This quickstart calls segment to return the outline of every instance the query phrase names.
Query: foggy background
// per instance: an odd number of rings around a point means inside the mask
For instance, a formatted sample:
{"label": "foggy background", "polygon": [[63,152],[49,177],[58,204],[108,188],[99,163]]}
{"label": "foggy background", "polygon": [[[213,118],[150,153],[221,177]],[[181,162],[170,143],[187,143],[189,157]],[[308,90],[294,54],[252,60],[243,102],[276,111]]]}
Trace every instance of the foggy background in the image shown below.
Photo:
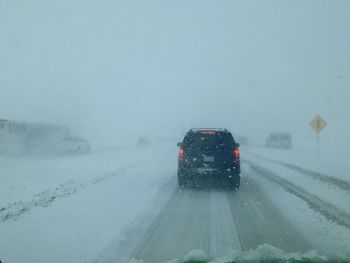
{"label": "foggy background", "polygon": [[345,151],[350,145],[349,125],[350,73],[350,2],[346,0],[245,1],[206,1],[202,0],[152,1],[131,0],[95,1],[0,0],[0,118],[4,119],[33,122],[47,122],[67,125],[96,144],[102,143],[121,144],[127,141],[134,141],[140,136],[146,135],[154,138],[158,136],[170,137],[180,140],[184,132],[191,127],[225,127],[230,129],[234,135],[245,134],[252,143],[262,144],[270,131],[288,131],[292,133],[294,146],[301,149],[316,148],[316,134],[308,125],[312,118],[319,113],[329,124],[321,134],[321,146]]}

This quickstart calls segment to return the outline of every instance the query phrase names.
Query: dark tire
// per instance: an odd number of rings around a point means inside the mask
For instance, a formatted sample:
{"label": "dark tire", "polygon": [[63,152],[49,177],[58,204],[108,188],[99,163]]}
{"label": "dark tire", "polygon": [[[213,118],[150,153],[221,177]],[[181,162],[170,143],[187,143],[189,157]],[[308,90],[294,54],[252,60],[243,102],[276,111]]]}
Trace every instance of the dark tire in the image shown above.
{"label": "dark tire", "polygon": [[234,185],[232,184],[230,184],[226,186],[225,189],[225,190],[230,191],[234,191],[235,189]]}
{"label": "dark tire", "polygon": [[232,180],[231,179],[227,185],[226,190],[230,191],[234,191],[239,189],[240,185],[240,176],[238,175],[236,175]]}
{"label": "dark tire", "polygon": [[236,180],[234,182],[234,187],[237,191],[240,187],[240,178],[239,174],[236,178]]}
{"label": "dark tire", "polygon": [[187,177],[182,173],[178,172],[178,186],[182,188],[185,188],[187,185]]}

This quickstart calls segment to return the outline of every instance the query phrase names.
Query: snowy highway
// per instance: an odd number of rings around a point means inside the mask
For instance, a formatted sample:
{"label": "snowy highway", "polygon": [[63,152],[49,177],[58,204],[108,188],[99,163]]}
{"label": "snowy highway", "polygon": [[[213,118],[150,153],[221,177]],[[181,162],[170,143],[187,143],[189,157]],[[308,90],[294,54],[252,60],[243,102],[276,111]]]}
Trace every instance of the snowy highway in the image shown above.
{"label": "snowy highway", "polygon": [[[209,189],[197,188],[187,189],[177,188],[146,231],[133,244],[133,248],[129,248],[128,253],[120,251],[107,258],[102,262],[147,262],[179,262],[175,259],[188,260],[193,259],[216,260],[220,262],[237,259],[251,259],[252,255],[258,258],[270,255],[277,257],[310,257],[316,259],[325,258],[325,255],[338,258],[336,251],[341,254],[350,248],[350,215],[347,209],[341,209],[342,203],[330,204],[321,192],[317,195],[308,192],[309,185],[298,186],[280,176],[281,170],[275,171],[269,170],[269,163],[274,162],[289,172],[293,172],[294,177],[298,176],[295,172],[297,167],[303,177],[310,176],[311,171],[297,166],[266,159],[260,156],[264,163],[253,160],[247,152],[243,161],[241,188],[237,191],[231,192],[215,188]],[[315,171],[311,176],[313,181],[321,181],[325,187],[334,192],[343,192],[347,181],[334,177],[324,175],[315,179]],[[341,186],[334,182],[344,182]],[[173,177],[173,183],[177,182]]]}
{"label": "snowy highway", "polygon": [[350,32],[350,0],[293,0],[242,0],[110,1],[0,0],[0,263],[216,263],[279,262],[350,263]]}
{"label": "snowy highway", "polygon": [[[183,189],[177,187],[176,168],[176,143],[165,143],[143,148],[116,149],[112,151],[98,152],[88,155],[59,157],[52,159],[22,159],[0,158],[5,173],[2,179],[0,214],[0,259],[4,262],[23,262],[26,258],[33,262],[141,262],[145,263],[178,262],[191,259],[203,259],[215,262],[243,259],[306,257],[316,259],[327,257],[344,258],[350,250],[350,206],[348,202],[350,195],[345,183],[350,181],[345,177],[331,175],[325,170],[319,178],[314,174],[310,176],[311,167],[301,169],[294,150],[281,152],[289,158],[283,158],[278,150],[255,147],[242,147],[242,178],[240,190],[232,192],[216,188],[208,189]],[[20,170],[15,168],[19,160],[23,166]],[[334,182],[345,182],[341,186]],[[263,157],[262,151],[270,158]]]}
{"label": "snowy highway", "polygon": [[150,228],[142,241],[131,256],[137,259],[141,259],[146,263],[157,263],[166,262],[175,258],[182,258],[187,254],[190,247],[203,250],[210,259],[226,255],[232,250],[244,251],[255,250],[259,245],[268,244],[288,252],[307,252],[311,247],[302,236],[280,212],[252,179],[247,176],[244,180],[241,190],[237,192],[231,192],[216,190],[205,191],[201,190],[177,190],[163,209]]}

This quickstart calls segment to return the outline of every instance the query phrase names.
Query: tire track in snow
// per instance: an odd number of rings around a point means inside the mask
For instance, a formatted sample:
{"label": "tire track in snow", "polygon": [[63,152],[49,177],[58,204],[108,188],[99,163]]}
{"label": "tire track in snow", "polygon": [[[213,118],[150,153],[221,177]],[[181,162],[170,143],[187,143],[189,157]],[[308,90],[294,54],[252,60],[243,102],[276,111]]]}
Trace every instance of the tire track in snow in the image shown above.
{"label": "tire track in snow", "polygon": [[285,167],[310,177],[317,180],[331,184],[332,184],[344,190],[349,191],[350,191],[350,182],[331,176],[323,174],[318,172],[303,168],[302,167],[287,163],[278,161],[250,152],[247,152],[250,154],[263,160],[265,160]]}
{"label": "tire track in snow", "polygon": [[11,221],[17,221],[19,217],[25,214],[30,212],[33,208],[38,207],[49,207],[57,199],[63,198],[77,193],[86,188],[94,185],[114,177],[118,175],[123,171],[137,167],[138,165],[130,165],[130,166],[121,168],[110,172],[105,172],[103,175],[97,176],[84,182],[84,181],[79,182],[74,180],[69,180],[59,185],[53,189],[50,189],[34,195],[30,201],[21,201],[10,203],[5,207],[0,208],[0,223]]}
{"label": "tire track in snow", "polygon": [[296,196],[305,201],[312,210],[319,213],[329,220],[330,220],[337,224],[345,227],[350,229],[350,214],[346,212],[339,209],[333,205],[327,202],[323,201],[319,198],[309,193],[305,190],[298,186],[282,178],[265,168],[257,165],[252,162],[244,160],[248,165],[249,163],[250,168],[260,176],[262,176],[272,182],[282,187],[285,191],[290,193]]}
{"label": "tire track in snow", "polygon": [[243,176],[242,187],[239,191],[233,192],[215,188],[207,190],[200,189],[182,189],[178,188],[168,201],[129,256],[121,261],[116,257],[106,262],[140,262],[149,263],[180,262],[193,252],[198,255],[198,253],[209,260],[220,257],[224,257],[233,251],[241,253],[258,249],[262,246],[266,246],[288,252],[307,252],[311,247],[304,238],[283,215],[253,180]]}
{"label": "tire track in snow", "polygon": [[263,245],[270,245],[274,247],[290,253],[295,252],[307,252],[312,248],[302,235],[291,223],[290,219],[284,216],[281,211],[277,208],[266,193],[261,189],[259,184],[257,184],[252,176],[243,169],[243,173],[240,190],[235,193],[229,193],[228,196],[231,210],[238,233],[239,240],[243,251],[247,251],[254,250]]}

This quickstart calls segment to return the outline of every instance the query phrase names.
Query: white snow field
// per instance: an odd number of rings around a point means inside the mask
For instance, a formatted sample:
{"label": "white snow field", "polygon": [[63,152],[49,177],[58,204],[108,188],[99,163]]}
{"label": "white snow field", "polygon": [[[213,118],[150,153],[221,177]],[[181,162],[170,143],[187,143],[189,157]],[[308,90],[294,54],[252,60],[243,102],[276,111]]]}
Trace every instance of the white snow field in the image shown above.
{"label": "white snow field", "polygon": [[[346,161],[336,170],[329,170],[323,162],[300,151],[288,151],[249,146],[241,147],[242,167],[242,178],[240,191],[232,193],[218,190],[208,191],[178,189],[176,180],[177,154],[176,143],[163,142],[146,147],[132,147],[84,155],[49,158],[19,158],[1,157],[0,212],[0,258],[3,263],[12,262],[17,263],[28,262],[49,263],[62,262],[141,262],[145,263],[178,262],[197,259],[220,263],[234,260],[241,261],[280,258],[286,260],[306,257],[314,260],[349,259],[350,243],[350,194],[346,184],[348,177],[340,172],[347,169]],[[331,181],[333,177],[340,180]]]}
{"label": "white snow field", "polygon": [[[123,240],[128,229],[142,221],[145,215],[157,213],[157,207],[161,207],[168,198],[166,193],[162,193],[162,201],[156,198],[161,190],[175,174],[176,168],[176,143],[172,145],[160,145],[150,148],[138,148],[105,152],[87,155],[63,157],[48,159],[22,159],[0,158],[0,165],[2,170],[0,180],[0,259],[4,262],[88,262],[92,260],[113,241]],[[175,189],[177,184],[173,183],[171,187]],[[173,192],[170,187],[169,195]]]}

